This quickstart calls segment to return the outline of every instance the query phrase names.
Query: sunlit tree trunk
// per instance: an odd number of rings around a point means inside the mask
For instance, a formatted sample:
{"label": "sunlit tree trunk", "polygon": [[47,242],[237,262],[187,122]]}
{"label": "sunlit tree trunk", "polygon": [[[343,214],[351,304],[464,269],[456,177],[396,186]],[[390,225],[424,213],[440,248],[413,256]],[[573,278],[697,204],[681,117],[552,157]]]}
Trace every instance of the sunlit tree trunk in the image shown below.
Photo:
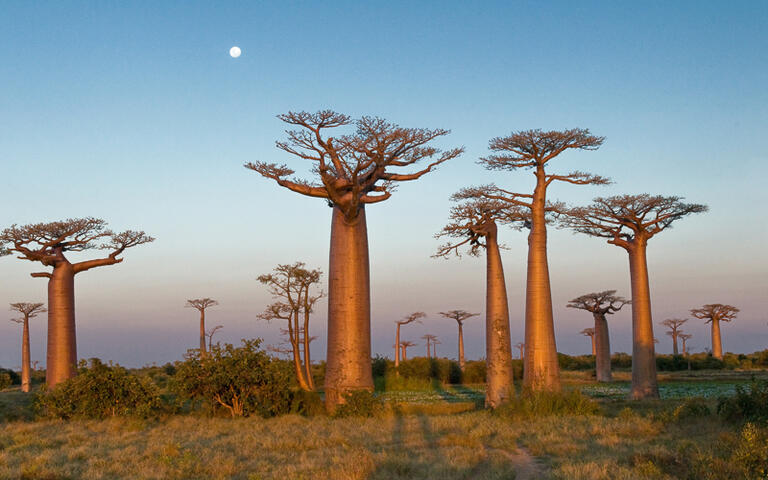
{"label": "sunlit tree trunk", "polygon": [[[309,328],[310,312],[306,307],[304,313],[304,332],[303,343],[306,381],[308,388],[313,391],[315,390],[314,378],[312,377],[310,351],[310,346],[311,338],[309,334]],[[305,295],[309,295],[308,291]]]}
{"label": "sunlit tree trunk", "polygon": [[529,236],[529,246],[527,270],[525,329],[525,341],[526,349],[523,384],[527,391],[560,391],[559,370],[555,340],[551,294],[547,255],[547,238],[545,213],[546,193],[546,180],[543,167],[537,167],[537,185],[533,194],[531,213],[531,228]]}
{"label": "sunlit tree trunk", "polygon": [[395,366],[396,370],[399,366],[400,362],[400,326],[402,326],[398,323],[397,322],[396,329],[395,353]]}
{"label": "sunlit tree trunk", "polygon": [[459,321],[458,326],[458,344],[459,366],[461,371],[463,372],[465,368],[464,348],[463,333],[463,325]]}
{"label": "sunlit tree trunk", "polygon": [[30,392],[31,376],[31,361],[30,348],[29,319],[26,315],[23,322],[22,349],[22,361],[21,384],[21,388],[22,392]]}
{"label": "sunlit tree trunk", "polygon": [[513,385],[512,357],[508,302],[503,269],[497,239],[496,225],[492,225],[486,236],[487,275],[486,320],[486,357],[487,361],[486,394],[485,407],[495,408],[511,398],[514,392]]}
{"label": "sunlit tree trunk", "polygon": [[338,207],[334,207],[332,220],[329,271],[327,371],[325,381],[326,406],[329,411],[333,412],[338,404],[343,402],[344,393],[353,390],[373,390],[373,381],[371,363],[369,260],[365,209],[361,206],[359,213],[351,223],[347,221]]}
{"label": "sunlit tree trunk", "polygon": [[199,334],[200,338],[199,337],[201,355],[205,357],[206,351],[206,344],[205,337],[206,339],[205,328],[205,309],[200,309],[200,330]]}
{"label": "sunlit tree trunk", "polygon": [[713,357],[722,360],[723,356],[722,351],[721,335],[719,321],[717,318],[713,318],[711,322],[712,355]]}
{"label": "sunlit tree trunk", "polygon": [[593,346],[595,347],[596,365],[596,377],[598,382],[609,382],[612,380],[611,367],[611,359],[610,344],[607,320],[604,313],[595,312],[593,315],[595,323],[595,333],[593,339]]}
{"label": "sunlit tree trunk", "polygon": [[641,238],[636,238],[632,247],[628,249],[629,255],[632,299],[633,349],[631,398],[635,399],[652,398],[659,398],[657,380],[650,294],[646,255],[646,242]]}
{"label": "sunlit tree trunk", "polygon": [[673,353],[674,357],[679,355],[677,333],[673,332],[672,336],[673,344]]}
{"label": "sunlit tree trunk", "polygon": [[46,371],[46,382],[49,387],[53,387],[59,383],[73,377],[76,372],[77,357],[76,346],[74,281],[75,274],[71,263],[64,260],[56,263],[48,283],[48,325]]}

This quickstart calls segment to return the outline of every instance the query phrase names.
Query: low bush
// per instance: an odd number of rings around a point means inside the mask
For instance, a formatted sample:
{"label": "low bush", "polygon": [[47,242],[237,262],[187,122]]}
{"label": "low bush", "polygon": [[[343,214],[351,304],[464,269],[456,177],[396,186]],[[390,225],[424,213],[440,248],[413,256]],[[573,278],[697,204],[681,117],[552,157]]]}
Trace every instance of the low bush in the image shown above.
{"label": "low bush", "polygon": [[12,379],[10,375],[8,373],[4,372],[0,372],[0,390],[4,390],[12,385]]}
{"label": "low bush", "polygon": [[768,479],[768,431],[758,428],[754,423],[746,423],[741,432],[741,440],[739,445],[733,453],[732,458],[733,462],[741,468],[745,478],[750,479]]}
{"label": "low bush", "polygon": [[507,418],[531,418],[549,416],[592,415],[600,413],[600,408],[597,402],[577,391],[559,393],[549,392],[528,393],[514,398],[496,409],[495,413]]}
{"label": "low bush", "polygon": [[291,413],[297,414],[310,417],[311,416],[323,415],[325,412],[325,406],[318,392],[310,392],[302,390],[294,390],[292,394],[291,405]]}
{"label": "low bush", "polygon": [[694,418],[706,417],[711,415],[712,413],[705,400],[701,398],[694,397],[688,399],[683,402],[673,410],[672,415],[673,419],[677,421]]}
{"label": "low bush", "polygon": [[[6,388],[12,385],[21,385],[21,378],[19,374],[15,371],[11,369],[0,368],[0,389]],[[6,383],[7,381],[7,385],[3,386],[5,380]]]}
{"label": "low bush", "polygon": [[371,417],[379,414],[383,412],[384,406],[383,401],[372,392],[364,390],[350,391],[345,396],[345,402],[337,407],[334,416],[338,418],[351,417]]}
{"label": "low bush", "polygon": [[750,384],[748,388],[740,385],[736,385],[736,392],[734,396],[722,398],[718,401],[717,411],[719,415],[728,421],[735,422],[743,422],[748,421],[766,424],[768,421],[768,381],[759,382],[753,380]]}

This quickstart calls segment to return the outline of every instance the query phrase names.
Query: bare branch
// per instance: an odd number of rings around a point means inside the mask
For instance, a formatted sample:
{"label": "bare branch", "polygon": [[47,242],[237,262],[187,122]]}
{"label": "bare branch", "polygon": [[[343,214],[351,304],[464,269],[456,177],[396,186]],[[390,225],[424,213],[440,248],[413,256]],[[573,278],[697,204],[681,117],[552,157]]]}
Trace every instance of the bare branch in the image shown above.
{"label": "bare branch", "polygon": [[591,135],[588,129],[577,129],[562,131],[549,131],[545,132],[539,129],[516,132],[506,137],[499,137],[492,139],[489,143],[490,150],[498,153],[480,159],[478,163],[491,170],[510,170],[518,168],[524,168],[543,167],[546,162],[568,149],[587,150],[595,150],[601,146],[605,138]]}
{"label": "bare branch", "polygon": [[722,304],[707,304],[702,306],[701,308],[691,309],[690,314],[694,317],[700,319],[704,319],[706,324],[713,321],[722,321],[729,322],[736,318],[737,314],[740,310],[732,305]]}
{"label": "bare branch", "polygon": [[472,317],[481,315],[478,313],[471,313],[464,310],[449,310],[451,311],[437,312],[444,317],[455,320],[459,324],[463,324],[464,321]]}

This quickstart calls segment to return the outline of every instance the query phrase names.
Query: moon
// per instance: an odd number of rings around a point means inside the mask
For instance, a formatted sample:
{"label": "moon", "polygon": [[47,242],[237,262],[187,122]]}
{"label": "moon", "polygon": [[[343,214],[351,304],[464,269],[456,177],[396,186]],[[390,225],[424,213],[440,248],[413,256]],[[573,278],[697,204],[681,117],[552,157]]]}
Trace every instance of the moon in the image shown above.
{"label": "moon", "polygon": [[229,51],[230,56],[234,58],[238,58],[241,54],[241,49],[237,46],[233,46]]}

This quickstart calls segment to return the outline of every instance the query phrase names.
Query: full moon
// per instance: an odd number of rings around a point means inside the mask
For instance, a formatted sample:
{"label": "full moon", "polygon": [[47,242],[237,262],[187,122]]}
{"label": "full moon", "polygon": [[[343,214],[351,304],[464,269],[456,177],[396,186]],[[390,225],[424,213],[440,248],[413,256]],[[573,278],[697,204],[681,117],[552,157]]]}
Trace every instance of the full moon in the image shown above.
{"label": "full moon", "polygon": [[235,46],[233,46],[229,51],[230,56],[234,58],[238,58],[241,54],[241,50],[239,47]]}

